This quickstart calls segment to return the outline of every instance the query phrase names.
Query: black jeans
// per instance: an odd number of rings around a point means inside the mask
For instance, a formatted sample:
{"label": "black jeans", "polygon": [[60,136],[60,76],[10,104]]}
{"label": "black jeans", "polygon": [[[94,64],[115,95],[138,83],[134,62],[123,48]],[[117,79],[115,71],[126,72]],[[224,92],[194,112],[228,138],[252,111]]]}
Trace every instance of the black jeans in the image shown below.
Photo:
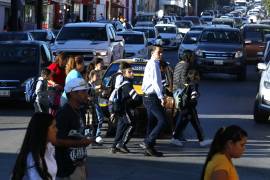
{"label": "black jeans", "polygon": [[181,112],[178,111],[175,117],[176,122],[176,126],[174,131],[173,132],[173,136],[175,139],[179,139],[179,137],[181,137],[183,133],[183,131],[186,127],[190,121],[197,134],[197,138],[201,141],[204,139],[203,135],[203,131],[199,121],[197,111],[195,107],[191,106],[190,106],[186,108]]}
{"label": "black jeans", "polygon": [[49,107],[45,105],[41,104],[43,103],[38,102],[34,102],[34,106],[35,112],[42,112],[49,113]]}
{"label": "black jeans", "polygon": [[112,147],[116,147],[117,143],[118,144],[123,147],[124,146],[128,143],[133,133],[134,129],[134,122],[131,116],[126,113],[125,115],[117,116],[118,120],[116,134]]}
{"label": "black jeans", "polygon": [[161,102],[156,95],[152,95],[150,96],[144,96],[143,99],[143,103],[147,111],[147,117],[148,119],[146,136],[144,141],[147,146],[152,147],[155,145],[156,141],[156,140],[167,123],[166,122],[166,117],[164,109],[161,105]]}

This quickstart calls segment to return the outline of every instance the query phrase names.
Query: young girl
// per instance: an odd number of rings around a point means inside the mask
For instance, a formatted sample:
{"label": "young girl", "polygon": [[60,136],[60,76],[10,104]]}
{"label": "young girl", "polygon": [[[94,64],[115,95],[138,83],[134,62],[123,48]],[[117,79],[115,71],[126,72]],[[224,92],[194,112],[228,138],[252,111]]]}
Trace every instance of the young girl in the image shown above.
{"label": "young girl", "polygon": [[243,153],[244,153],[245,149],[245,145],[247,141],[247,135],[246,131],[235,125],[232,125],[225,128],[221,128],[217,131],[209,151],[206,161],[204,165],[203,170],[201,177],[201,180],[238,180],[239,178],[236,170],[232,162],[231,158],[240,158]]}
{"label": "young girl", "polygon": [[57,131],[56,124],[55,120],[52,115],[45,113],[35,113],[32,117],[30,121],[24,138],[23,143],[17,158],[13,171],[11,180],[55,180],[56,175],[57,171],[57,167],[56,162],[54,158],[54,148],[53,144],[57,143],[56,142],[56,135]]}

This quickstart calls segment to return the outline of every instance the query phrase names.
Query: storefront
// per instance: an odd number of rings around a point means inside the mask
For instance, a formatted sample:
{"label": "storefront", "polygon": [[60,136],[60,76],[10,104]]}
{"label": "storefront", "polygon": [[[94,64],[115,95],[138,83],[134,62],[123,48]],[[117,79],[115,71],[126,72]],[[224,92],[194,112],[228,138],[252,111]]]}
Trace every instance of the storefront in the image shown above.
{"label": "storefront", "polygon": [[11,1],[9,0],[0,0],[0,20],[1,18],[0,25],[0,31],[2,31],[6,28],[10,15],[10,9],[11,3],[10,5]]}

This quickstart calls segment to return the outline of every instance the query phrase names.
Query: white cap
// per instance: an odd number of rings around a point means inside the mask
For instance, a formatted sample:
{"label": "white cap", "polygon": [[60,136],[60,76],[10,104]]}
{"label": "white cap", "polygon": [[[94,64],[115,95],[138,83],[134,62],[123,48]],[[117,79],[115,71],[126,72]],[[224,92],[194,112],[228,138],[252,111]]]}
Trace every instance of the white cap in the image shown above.
{"label": "white cap", "polygon": [[73,91],[88,90],[90,88],[86,81],[82,78],[74,78],[67,82],[64,88],[65,92],[68,93],[72,92]]}

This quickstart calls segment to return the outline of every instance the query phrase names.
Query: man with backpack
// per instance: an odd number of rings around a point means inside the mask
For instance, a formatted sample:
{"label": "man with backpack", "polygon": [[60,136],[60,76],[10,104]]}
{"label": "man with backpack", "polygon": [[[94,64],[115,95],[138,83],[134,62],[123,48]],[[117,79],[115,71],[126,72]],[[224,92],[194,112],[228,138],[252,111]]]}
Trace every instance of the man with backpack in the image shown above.
{"label": "man with backpack", "polygon": [[118,120],[116,134],[113,145],[112,144],[111,152],[114,153],[119,152],[128,153],[130,152],[126,145],[130,139],[134,130],[135,119],[131,112],[134,108],[142,103],[142,97],[137,94],[133,87],[132,78],[133,80],[133,71],[129,63],[123,63],[122,65],[122,69],[123,81],[113,92],[110,98],[112,102],[112,110]]}

